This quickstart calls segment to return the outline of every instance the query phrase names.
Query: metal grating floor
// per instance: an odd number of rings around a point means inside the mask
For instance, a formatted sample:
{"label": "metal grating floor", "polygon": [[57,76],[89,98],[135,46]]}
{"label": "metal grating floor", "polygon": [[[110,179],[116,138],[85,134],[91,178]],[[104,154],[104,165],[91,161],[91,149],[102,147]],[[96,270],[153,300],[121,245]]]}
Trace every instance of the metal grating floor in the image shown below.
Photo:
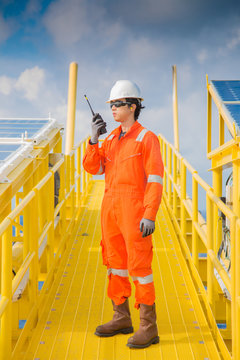
{"label": "metal grating floor", "polygon": [[[60,278],[56,280],[47,300],[46,306],[37,326],[33,333],[32,340],[25,354],[21,354],[21,359],[28,360],[60,360],[64,359],[79,360],[128,360],[192,359],[203,360],[222,359],[219,355],[192,284],[170,221],[168,218],[164,203],[160,207],[157,219],[156,230],[153,237],[154,249],[153,267],[156,292],[156,303],[160,340],[160,344],[154,345],[146,349],[138,350],[129,349],[126,345],[129,335],[120,335],[110,338],[100,338],[94,335],[95,328],[99,324],[111,319],[112,313],[111,303],[106,294],[107,279],[105,266],[103,268],[99,245],[101,237],[100,226],[100,209],[104,185],[104,181],[95,181],[87,198],[77,236],[74,240],[67,262],[63,265]],[[134,327],[137,330],[139,323],[138,312],[134,307],[134,287],[130,303]]]}

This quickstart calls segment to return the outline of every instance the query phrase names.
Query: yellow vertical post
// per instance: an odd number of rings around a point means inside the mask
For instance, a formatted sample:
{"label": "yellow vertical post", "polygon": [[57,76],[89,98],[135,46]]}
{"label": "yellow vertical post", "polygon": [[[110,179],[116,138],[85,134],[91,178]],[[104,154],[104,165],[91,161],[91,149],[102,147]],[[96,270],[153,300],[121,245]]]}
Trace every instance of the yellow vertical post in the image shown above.
{"label": "yellow vertical post", "polygon": [[62,153],[62,137],[60,137],[56,145],[54,146],[53,151],[55,153]]}
{"label": "yellow vertical post", "polygon": [[236,309],[236,359],[240,359],[240,240],[240,219],[238,219],[236,223],[236,231],[235,235],[236,249],[236,261],[235,259],[236,267],[236,275],[235,279],[236,285],[236,305],[235,303]]}
{"label": "yellow vertical post", "polygon": [[[164,142],[163,147],[163,159],[164,167],[166,170],[167,162],[167,147],[166,142]],[[167,176],[166,171],[164,171],[164,176],[163,187],[163,191],[166,195],[167,185]]]}
{"label": "yellow vertical post", "polygon": [[70,182],[71,186],[71,216],[75,215],[74,214],[75,208],[75,193],[74,189],[75,179],[75,156],[74,152],[73,154],[71,154],[70,168],[71,174]]}
{"label": "yellow vertical post", "polygon": [[1,319],[0,350],[1,360],[11,359],[12,345],[12,242],[11,227],[10,225],[4,233],[2,237],[2,255],[1,278],[1,294],[2,298],[6,297],[9,301]]}
{"label": "yellow vertical post", "polygon": [[[31,239],[30,232],[31,214],[29,206],[24,209],[23,224],[23,233],[24,237],[23,250],[23,258],[25,258],[29,252],[30,240]],[[32,175],[24,185],[23,188],[23,193],[24,197],[32,190],[33,184],[33,178]]]}
{"label": "yellow vertical post", "polygon": [[65,234],[66,230],[66,202],[65,198],[66,194],[65,189],[66,191],[65,183],[66,185],[66,177],[65,166],[65,162],[61,165],[60,169],[59,174],[60,172],[60,185],[59,194],[60,198],[59,202],[62,202],[63,200],[63,204],[60,213],[61,233],[62,235]]}
{"label": "yellow vertical post", "polygon": [[38,282],[38,216],[37,195],[37,190],[35,190],[35,195],[34,197],[29,204],[31,213],[31,222],[30,227],[31,225],[30,232],[31,236],[30,247],[30,251],[31,253],[35,253],[34,257],[30,265],[30,300],[32,304],[35,304],[37,300]]}
{"label": "yellow vertical post", "polygon": [[193,210],[192,229],[192,256],[193,262],[198,271],[199,269],[199,260],[198,255],[199,251],[198,240],[198,234],[194,224],[198,222],[198,184],[196,180],[193,175],[192,182],[192,202]]}
{"label": "yellow vertical post", "polygon": [[219,146],[223,145],[224,143],[225,136],[224,135],[224,120],[222,116],[221,115],[220,113],[219,115]]}
{"label": "yellow vertical post", "polygon": [[66,170],[66,189],[67,195],[70,191],[70,175],[71,177],[70,169],[70,156],[68,155],[65,156]]}
{"label": "yellow vertical post", "polygon": [[[71,202],[70,193],[71,184],[70,183],[71,176],[70,161],[70,155],[65,155],[66,171],[66,218],[68,222],[70,218],[71,220],[71,214],[69,213],[69,209],[71,212],[70,206]],[[67,221],[67,225],[68,227],[68,223]]]}
{"label": "yellow vertical post", "polygon": [[[207,293],[208,301],[212,309],[213,313],[214,315],[215,313],[215,309],[214,288],[214,266],[208,254],[207,259]],[[213,250],[214,241],[213,240],[213,205],[211,199],[210,200],[208,193],[207,196],[207,200],[206,198],[207,206],[206,208],[207,212],[207,254],[209,250]]]}
{"label": "yellow vertical post", "polygon": [[208,89],[207,98],[207,151],[208,153],[211,152],[211,136],[212,118],[212,98],[209,91],[208,86],[209,88],[208,79],[208,75],[207,78],[207,91]]}
{"label": "yellow vertical post", "polygon": [[175,64],[174,66],[172,66],[173,84],[173,111],[174,129],[174,146],[179,152],[179,139],[178,120],[178,106],[177,87],[177,69]]}
{"label": "yellow vertical post", "polygon": [[[213,249],[215,253],[217,253],[220,247],[222,240],[222,224],[219,218],[219,215],[218,206],[214,204],[214,220],[213,218],[214,224],[214,232],[213,236],[214,240],[214,245]],[[222,170],[221,168],[219,169],[213,170],[212,174],[213,182],[213,190],[214,194],[218,197],[222,197]]]}
{"label": "yellow vertical post", "polygon": [[181,231],[182,237],[186,239],[186,212],[184,202],[185,199],[186,201],[186,167],[182,157],[181,162],[181,169],[180,173],[181,179],[180,178],[181,184],[181,221],[180,223],[181,227]]}
{"label": "yellow vertical post", "polygon": [[69,78],[68,99],[68,106],[67,121],[67,125],[66,130],[67,128],[66,137],[65,154],[68,154],[67,155],[72,151],[74,143],[75,120],[76,106],[76,102],[77,80],[77,72],[78,64],[74,62],[70,64],[69,73]]}
{"label": "yellow vertical post", "polygon": [[[239,243],[239,239],[236,235],[236,227],[234,224],[236,220],[231,220],[230,228],[231,242],[231,269],[232,291],[232,332],[233,360],[237,359],[237,352],[239,348],[239,344],[237,344],[239,340],[239,336],[240,336],[237,332],[238,327],[237,324],[237,320],[238,308],[237,297],[240,290],[239,277],[238,273],[240,266],[237,262],[239,260],[239,256],[238,252],[240,247],[238,243]],[[239,177],[240,179],[239,170],[240,166],[239,161],[235,160],[237,161],[233,161],[233,212],[239,217],[240,213],[239,194]],[[233,149],[233,157],[236,158],[237,154],[237,149],[235,146]]]}
{"label": "yellow vertical post", "polygon": [[173,190],[173,211],[176,218],[177,218],[177,192],[175,187],[177,184],[177,157],[174,151],[173,154],[173,185],[174,183]]}
{"label": "yellow vertical post", "polygon": [[[82,171],[82,191],[83,197],[85,197],[86,185],[86,175],[84,169]],[[86,142],[83,142],[82,147],[82,153],[85,154],[86,148]]]}
{"label": "yellow vertical post", "polygon": [[172,166],[172,150],[170,146],[168,145],[167,155],[168,163],[167,165],[168,169],[168,201],[170,206],[172,207],[172,189],[171,182]]}
{"label": "yellow vertical post", "polygon": [[161,136],[159,134],[158,137],[160,145],[160,149],[162,155],[163,152],[163,140]]}
{"label": "yellow vertical post", "polygon": [[78,175],[77,184],[76,193],[77,201],[76,201],[78,208],[81,204],[81,144],[77,149],[77,177]]}
{"label": "yellow vertical post", "polygon": [[52,267],[54,259],[54,172],[52,172],[52,176],[51,177],[48,181],[46,186],[44,187],[45,191],[47,191],[49,197],[48,202],[48,223],[50,223],[51,224],[48,232],[48,257],[47,261],[48,261],[47,265],[48,271]]}
{"label": "yellow vertical post", "polygon": [[237,269],[238,267],[236,263],[237,256],[236,255],[237,246],[236,227],[236,216],[233,216],[230,221],[230,225],[231,247],[231,304],[232,332],[232,356],[233,360],[238,360],[237,353],[238,344],[236,343],[240,340],[237,336],[237,304],[236,297],[237,293],[236,289]]}

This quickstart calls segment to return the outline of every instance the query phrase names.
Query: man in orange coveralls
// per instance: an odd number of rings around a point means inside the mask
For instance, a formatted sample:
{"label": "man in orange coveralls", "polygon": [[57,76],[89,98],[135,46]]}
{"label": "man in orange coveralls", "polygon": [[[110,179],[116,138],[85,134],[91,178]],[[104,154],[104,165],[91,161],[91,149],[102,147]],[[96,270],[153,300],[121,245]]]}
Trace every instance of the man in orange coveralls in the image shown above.
{"label": "man in orange coveralls", "polygon": [[101,147],[98,146],[98,138],[102,127],[107,126],[99,114],[94,115],[92,122],[92,136],[87,147],[83,161],[83,165],[86,171],[92,174],[105,174],[105,192],[102,204],[101,218],[102,232],[102,239],[101,244],[102,248],[103,262],[107,267],[109,280],[108,295],[112,300],[114,313],[112,320],[105,324],[97,327],[95,334],[101,337],[109,337],[120,333],[127,334],[133,332],[128,300],[131,293],[131,286],[127,275],[131,276],[135,285],[135,307],[140,310],[140,328],[128,341],[127,346],[134,348],[144,348],[159,342],[158,331],[156,321],[155,294],[151,264],[153,255],[151,235],[155,228],[155,219],[161,201],[163,176],[163,166],[158,139],[156,135],[142,126],[137,120],[142,107],[142,100],[138,86],[129,80],[118,80],[112,88],[108,102],[112,110],[114,120],[120,123],[120,126],[111,132],[104,141]]}

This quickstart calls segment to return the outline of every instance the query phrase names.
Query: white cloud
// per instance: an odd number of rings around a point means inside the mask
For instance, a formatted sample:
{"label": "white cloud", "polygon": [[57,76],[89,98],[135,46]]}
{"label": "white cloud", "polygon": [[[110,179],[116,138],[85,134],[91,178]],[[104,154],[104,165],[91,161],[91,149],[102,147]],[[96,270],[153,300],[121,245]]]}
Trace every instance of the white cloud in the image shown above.
{"label": "white cloud", "polygon": [[77,43],[82,37],[87,34],[90,29],[89,22],[87,19],[86,7],[85,0],[71,0],[67,1],[63,0],[53,2],[50,6],[43,20],[44,24],[54,39],[57,45],[69,45]]}
{"label": "white cloud", "polygon": [[14,86],[16,90],[20,91],[25,98],[31,101],[32,100],[36,100],[38,97],[41,89],[44,82],[45,76],[45,71],[37,66],[34,67],[30,69],[27,69],[21,73]]}
{"label": "white cloud", "polygon": [[120,38],[128,35],[128,28],[124,26],[122,21],[118,21],[117,16],[111,17],[101,3],[95,2],[90,3],[88,0],[57,0],[50,5],[42,20],[45,27],[52,37],[55,43],[59,48],[74,47],[76,53],[82,52],[82,44],[81,49],[75,48],[81,40],[86,41],[89,46],[101,48],[101,51],[116,44],[116,41]]}
{"label": "white cloud", "polygon": [[15,80],[10,78],[6,76],[1,76],[0,79],[0,93],[4,94],[5,95],[9,95],[11,92],[13,88],[15,81]]}

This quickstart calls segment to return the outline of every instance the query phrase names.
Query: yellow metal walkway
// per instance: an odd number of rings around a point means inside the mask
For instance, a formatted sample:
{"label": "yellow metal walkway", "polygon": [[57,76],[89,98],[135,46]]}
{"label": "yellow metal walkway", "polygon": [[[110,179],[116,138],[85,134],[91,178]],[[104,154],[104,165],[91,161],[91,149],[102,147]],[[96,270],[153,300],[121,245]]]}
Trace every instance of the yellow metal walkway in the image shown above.
{"label": "yellow metal walkway", "polygon": [[[100,227],[100,213],[101,201],[104,188],[104,181],[94,181],[88,196],[82,214],[76,238],[72,240],[72,245],[67,260],[59,269],[53,286],[50,291],[48,300],[38,324],[33,333],[27,352],[19,356],[23,360],[59,360],[63,359],[80,360],[122,360],[129,359],[133,360],[182,359],[212,360],[221,359],[201,307],[185,263],[163,201],[158,214],[156,230],[153,237],[154,247],[154,256],[153,267],[156,292],[156,301],[160,342],[161,343],[142,350],[132,350],[125,346],[129,335],[120,335],[110,338],[100,338],[94,335],[96,326],[111,319],[112,313],[111,301],[106,296],[107,279],[106,270],[102,263],[101,254],[99,244],[101,236]],[[134,286],[130,303],[133,320],[134,328],[138,330],[139,320],[139,313],[134,308]]]}

